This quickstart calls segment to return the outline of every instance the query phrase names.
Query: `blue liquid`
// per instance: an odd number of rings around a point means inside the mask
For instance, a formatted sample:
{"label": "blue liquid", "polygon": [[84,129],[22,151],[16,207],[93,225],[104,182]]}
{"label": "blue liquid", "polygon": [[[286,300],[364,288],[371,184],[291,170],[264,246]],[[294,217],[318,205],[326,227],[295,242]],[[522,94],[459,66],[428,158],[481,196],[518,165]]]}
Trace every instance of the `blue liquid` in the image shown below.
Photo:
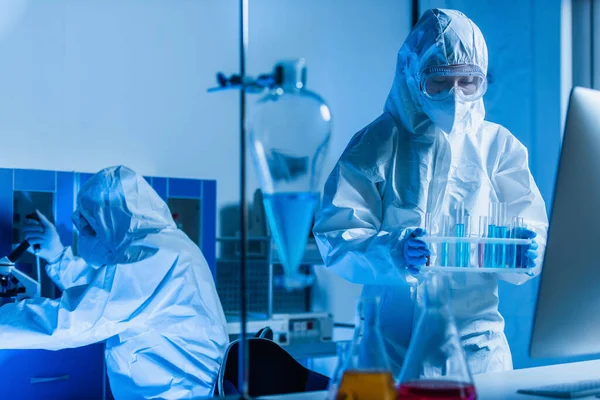
{"label": "blue liquid", "polygon": [[526,268],[526,260],[525,255],[528,248],[528,246],[526,245],[515,245],[515,267],[518,268]]}
{"label": "blue liquid", "polygon": [[[469,251],[465,252],[465,244],[468,250],[468,243],[456,243],[456,247],[455,264],[458,267],[463,267],[467,266],[466,259]],[[464,224],[456,224],[456,237],[465,237],[465,228]]]}
{"label": "blue liquid", "polygon": [[[507,246],[501,244],[497,245],[496,244],[497,267],[503,268],[506,267],[507,259]],[[500,227],[496,227],[496,238],[508,238],[508,232],[507,228],[503,226],[498,226]]]}
{"label": "blue liquid", "polygon": [[[496,246],[492,244],[486,244],[485,249],[485,268],[492,268],[496,267]],[[488,225],[488,238],[495,238],[497,230],[495,225]]]}
{"label": "blue liquid", "polygon": [[310,230],[312,226],[314,211],[319,199],[319,194],[311,192],[297,192],[293,193],[287,193],[265,194],[263,200],[267,217],[274,241],[277,247],[278,253],[283,265],[286,276],[292,276],[298,274],[298,268],[302,260]]}
{"label": "blue liquid", "polygon": [[447,243],[442,243],[441,246],[441,257],[440,255],[441,261],[441,266],[448,266],[449,260],[449,244]]}
{"label": "blue liquid", "polygon": [[510,268],[516,268],[517,254],[517,246],[515,245],[509,245],[507,249],[507,255],[508,263],[507,267]]}

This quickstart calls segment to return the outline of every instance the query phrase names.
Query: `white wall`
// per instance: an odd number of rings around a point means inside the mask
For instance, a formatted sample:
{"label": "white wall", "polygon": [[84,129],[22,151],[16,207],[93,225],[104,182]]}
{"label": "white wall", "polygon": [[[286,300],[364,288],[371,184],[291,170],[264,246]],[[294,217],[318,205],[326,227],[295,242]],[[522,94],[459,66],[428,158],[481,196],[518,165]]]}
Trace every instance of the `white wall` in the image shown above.
{"label": "white wall", "polygon": [[231,188],[237,177],[229,175],[237,169],[237,156],[234,149],[237,130],[237,98],[234,92],[209,96],[205,90],[214,84],[214,72],[234,68],[238,62],[235,0],[129,0],[82,1],[78,0],[46,1],[40,0],[12,1],[24,5],[23,15],[0,38],[0,129],[3,133],[4,152],[0,165],[6,167],[93,171],[109,165],[124,163],[144,174],[190,177],[217,178],[224,190],[221,199],[234,199]]}
{"label": "white wall", "polygon": [[[0,5],[0,129],[3,133],[4,152],[0,166],[7,167],[94,171],[109,165],[126,164],[144,174],[218,179],[220,205],[238,200],[238,128],[239,108],[237,91],[207,94],[206,89],[215,85],[215,72],[235,73],[239,70],[238,47],[238,2],[234,0],[4,0]],[[308,87],[321,94],[330,104],[334,120],[334,135],[327,170],[331,168],[352,134],[378,115],[392,80],[395,54],[408,29],[408,0],[381,0],[376,5],[360,0],[252,0],[250,7],[250,45],[247,62],[250,75],[270,71],[277,59],[304,56],[309,64]],[[251,96],[248,101],[253,102],[259,97]],[[255,174],[250,170],[251,185]]]}

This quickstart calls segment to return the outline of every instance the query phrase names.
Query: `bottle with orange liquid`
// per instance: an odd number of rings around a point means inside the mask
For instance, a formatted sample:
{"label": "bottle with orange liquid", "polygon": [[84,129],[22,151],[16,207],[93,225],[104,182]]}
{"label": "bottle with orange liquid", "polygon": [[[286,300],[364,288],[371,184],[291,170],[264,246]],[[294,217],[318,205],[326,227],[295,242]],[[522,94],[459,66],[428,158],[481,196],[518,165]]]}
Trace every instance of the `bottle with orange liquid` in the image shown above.
{"label": "bottle with orange liquid", "polygon": [[342,377],[335,399],[340,400],[367,400],[374,399],[389,400],[396,399],[396,393],[389,360],[384,345],[379,325],[379,298],[371,297],[364,297],[359,300],[357,310],[357,322],[353,340],[350,351],[345,360]]}
{"label": "bottle with orange liquid", "polygon": [[449,297],[449,276],[443,273],[430,272],[425,275],[424,287],[425,291],[425,308],[414,331],[406,357],[404,361],[400,377],[401,384],[398,389],[398,399],[415,400],[475,400],[477,397],[471,374],[468,368],[465,354],[460,342],[455,322],[448,303]]}

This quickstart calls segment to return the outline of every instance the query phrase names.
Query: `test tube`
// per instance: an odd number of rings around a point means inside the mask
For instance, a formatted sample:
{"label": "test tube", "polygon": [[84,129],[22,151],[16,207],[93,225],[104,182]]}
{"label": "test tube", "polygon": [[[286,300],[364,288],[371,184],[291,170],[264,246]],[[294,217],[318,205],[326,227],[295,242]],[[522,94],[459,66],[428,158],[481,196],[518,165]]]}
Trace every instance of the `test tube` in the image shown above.
{"label": "test tube", "polygon": [[[455,231],[455,236],[460,238],[461,237],[465,237],[465,218],[464,203],[459,201],[456,208]],[[457,242],[455,246],[455,266],[460,267],[463,265],[464,253],[464,243]]]}
{"label": "test tube", "polygon": [[[492,202],[489,207],[488,224],[488,238],[495,238],[496,234],[496,228],[497,206],[497,202]],[[487,243],[485,251],[486,256],[485,265],[488,268],[494,268],[496,263],[496,250],[495,245]]]}
{"label": "test tube", "polygon": [[[483,238],[487,237],[488,233],[488,216],[479,216],[479,238]],[[485,245],[482,243],[478,243],[478,264],[479,268],[485,268]]]}
{"label": "test tube", "polygon": [[[446,241],[441,243],[440,266],[448,266],[449,260],[449,245]],[[442,219],[442,235],[447,237],[452,235],[451,230],[450,216],[444,216]]]}
{"label": "test tube", "polygon": [[[462,244],[462,254],[461,267],[470,267],[470,242],[466,242]],[[464,237],[471,237],[471,219],[470,215],[465,215],[464,220]]]}
{"label": "test tube", "polygon": [[[424,226],[426,236],[431,236],[432,222],[432,214],[430,213],[426,213],[425,216],[425,228]],[[431,256],[427,256],[426,258],[427,258],[426,266],[430,266],[431,264]],[[428,242],[427,247],[431,252],[432,248],[432,244]]]}
{"label": "test tube", "polygon": [[[511,245],[511,249],[509,259],[509,268],[523,268],[523,263],[522,258],[519,253],[523,251],[519,251],[521,245]],[[522,217],[513,217],[512,221],[511,238],[516,239],[520,239],[519,232],[520,228],[524,228],[524,221]]]}
{"label": "test tube", "polygon": [[[507,203],[503,202],[497,204],[496,236],[497,238],[501,238],[503,239],[508,237],[508,223],[506,215],[507,213]],[[496,247],[496,254],[497,258],[496,267],[502,268],[506,267],[506,250],[507,252],[506,245],[502,244],[498,244]]]}

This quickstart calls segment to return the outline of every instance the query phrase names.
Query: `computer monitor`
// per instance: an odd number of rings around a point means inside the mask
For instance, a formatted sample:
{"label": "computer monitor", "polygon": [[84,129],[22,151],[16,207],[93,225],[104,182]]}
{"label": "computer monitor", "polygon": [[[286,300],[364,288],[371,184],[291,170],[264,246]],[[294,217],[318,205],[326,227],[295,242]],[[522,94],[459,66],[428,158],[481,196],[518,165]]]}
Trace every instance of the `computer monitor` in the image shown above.
{"label": "computer monitor", "polygon": [[571,93],[556,183],[549,230],[529,354],[533,357],[568,357],[600,354],[600,261],[598,257],[600,246],[600,91],[576,87]]}

